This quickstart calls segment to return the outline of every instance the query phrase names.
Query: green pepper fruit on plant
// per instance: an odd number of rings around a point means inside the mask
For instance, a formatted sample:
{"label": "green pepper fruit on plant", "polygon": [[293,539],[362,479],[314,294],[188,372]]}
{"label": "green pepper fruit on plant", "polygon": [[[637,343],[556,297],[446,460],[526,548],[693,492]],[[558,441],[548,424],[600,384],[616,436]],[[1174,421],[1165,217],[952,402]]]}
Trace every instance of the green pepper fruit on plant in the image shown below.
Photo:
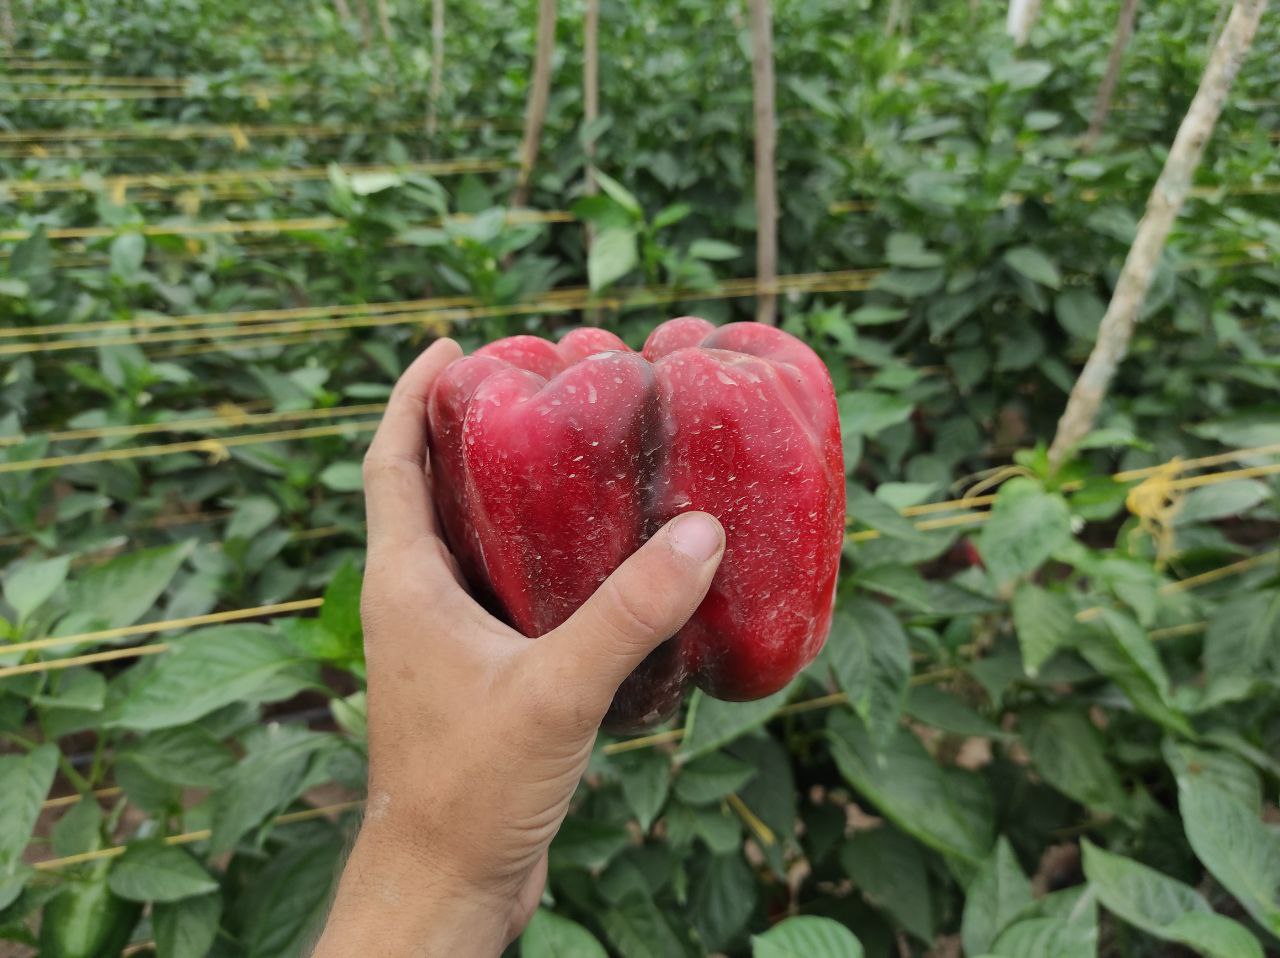
{"label": "green pepper fruit on plant", "polygon": [[142,904],[123,899],[113,893],[106,882],[109,862],[103,861],[97,865],[89,877],[69,880],[63,890],[45,906],[40,932],[40,955],[44,958],[118,958],[127,943],[141,913]]}

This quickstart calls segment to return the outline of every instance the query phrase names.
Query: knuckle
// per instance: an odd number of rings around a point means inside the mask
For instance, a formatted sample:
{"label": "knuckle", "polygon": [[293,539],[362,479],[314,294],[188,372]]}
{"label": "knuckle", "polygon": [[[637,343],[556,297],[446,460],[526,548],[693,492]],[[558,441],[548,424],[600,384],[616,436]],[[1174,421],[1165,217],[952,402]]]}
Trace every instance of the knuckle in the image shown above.
{"label": "knuckle", "polygon": [[605,584],[606,614],[612,627],[623,636],[629,638],[648,639],[663,633],[667,624],[661,610],[645,596],[624,587],[615,579],[610,578]]}
{"label": "knuckle", "polygon": [[411,475],[415,473],[417,468],[412,462],[402,457],[384,454],[372,449],[365,456],[362,465],[362,474],[366,482],[375,481],[382,478],[397,478]]}

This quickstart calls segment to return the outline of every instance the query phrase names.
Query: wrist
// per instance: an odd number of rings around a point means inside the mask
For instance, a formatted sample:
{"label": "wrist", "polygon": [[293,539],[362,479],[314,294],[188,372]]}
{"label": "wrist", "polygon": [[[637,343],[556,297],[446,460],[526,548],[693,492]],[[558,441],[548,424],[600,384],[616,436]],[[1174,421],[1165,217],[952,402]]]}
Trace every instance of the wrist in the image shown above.
{"label": "wrist", "polygon": [[321,939],[312,958],[331,958],[367,952],[374,945],[388,958],[430,958],[460,955],[499,956],[508,943],[510,903],[477,892],[416,852],[407,849],[403,841],[368,822],[358,836],[344,868]]}

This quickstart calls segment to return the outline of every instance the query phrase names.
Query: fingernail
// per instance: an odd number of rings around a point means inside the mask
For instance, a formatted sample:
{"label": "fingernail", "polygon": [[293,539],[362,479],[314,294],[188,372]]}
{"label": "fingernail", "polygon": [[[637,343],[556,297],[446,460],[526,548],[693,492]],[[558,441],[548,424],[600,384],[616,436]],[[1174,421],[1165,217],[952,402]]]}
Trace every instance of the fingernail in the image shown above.
{"label": "fingernail", "polygon": [[672,547],[675,551],[697,562],[706,562],[720,550],[722,543],[722,534],[719,524],[705,513],[692,512],[681,515],[675,519],[670,528],[669,535]]}

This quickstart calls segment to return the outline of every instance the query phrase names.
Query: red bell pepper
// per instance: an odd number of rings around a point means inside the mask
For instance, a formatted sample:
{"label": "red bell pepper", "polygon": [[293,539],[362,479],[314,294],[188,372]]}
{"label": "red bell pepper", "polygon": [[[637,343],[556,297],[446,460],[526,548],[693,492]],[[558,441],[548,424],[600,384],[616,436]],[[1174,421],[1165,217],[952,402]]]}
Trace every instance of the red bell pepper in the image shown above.
{"label": "red bell pepper", "polygon": [[621,562],[674,515],[698,509],[718,517],[726,532],[726,553],[705,600],[678,635],[654,651],[620,688],[606,722],[613,729],[644,727],[671,715],[690,681],[719,699],[749,700],[775,693],[817,654],[828,633],[845,521],[844,467],[835,398],[828,371],[809,347],[787,333],[752,322],[716,327],[704,320],[686,316],[660,325],[638,355],[611,333],[590,327],[573,330],[558,345],[533,336],[514,336],[491,343],[447,368],[429,398],[430,442],[443,530],[469,582],[488,603],[524,634],[536,638],[561,624]]}

